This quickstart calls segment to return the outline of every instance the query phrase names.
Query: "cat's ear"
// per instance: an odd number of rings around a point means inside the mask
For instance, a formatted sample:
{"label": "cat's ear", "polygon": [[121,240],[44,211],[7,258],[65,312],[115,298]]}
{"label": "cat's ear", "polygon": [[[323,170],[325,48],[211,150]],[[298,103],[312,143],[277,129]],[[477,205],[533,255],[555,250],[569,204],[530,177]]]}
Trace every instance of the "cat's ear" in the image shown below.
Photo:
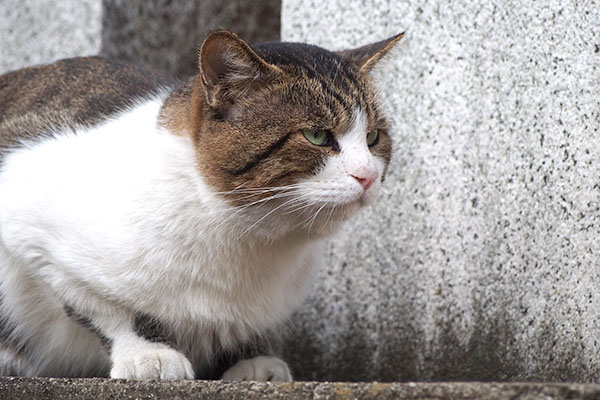
{"label": "cat's ear", "polygon": [[382,41],[366,45],[358,48],[339,51],[336,53],[358,65],[362,72],[369,72],[388,52],[404,36],[404,32]]}
{"label": "cat's ear", "polygon": [[206,96],[207,103],[213,108],[222,111],[236,103],[236,98],[245,92],[271,79],[280,72],[279,68],[267,62],[259,55],[244,41],[234,33],[226,30],[217,30],[208,35],[202,44],[199,63],[200,71],[200,77]]}

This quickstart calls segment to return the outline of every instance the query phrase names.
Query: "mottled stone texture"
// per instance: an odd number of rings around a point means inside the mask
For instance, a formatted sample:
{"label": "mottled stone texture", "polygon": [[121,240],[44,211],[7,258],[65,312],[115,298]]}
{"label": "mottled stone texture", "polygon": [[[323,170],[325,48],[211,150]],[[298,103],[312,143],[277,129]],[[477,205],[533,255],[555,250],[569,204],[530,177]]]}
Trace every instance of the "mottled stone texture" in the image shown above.
{"label": "mottled stone texture", "polygon": [[513,400],[517,399],[528,400],[587,400],[598,399],[600,395],[600,384],[530,384],[440,383],[391,383],[334,383],[296,382],[275,384],[263,382],[180,381],[137,381],[94,379],[60,379],[0,377],[0,392],[3,400],[31,399],[44,400],[67,399],[93,399],[97,400],[122,399],[163,399],[176,400],[180,399],[241,400],[266,399],[295,400],[315,399],[324,400],[351,400],[355,399],[372,400],[443,400],[447,399],[466,400]]}
{"label": "mottled stone texture", "polygon": [[1,0],[0,5],[0,73],[30,65],[48,62],[56,59],[84,55],[93,55],[99,52],[101,44],[101,30],[102,2],[97,0],[60,1],[45,0]]}
{"label": "mottled stone texture", "polygon": [[285,351],[297,378],[323,380],[513,380],[600,381],[600,3],[596,1],[491,2],[487,0],[452,2],[403,0],[283,0],[282,36],[285,40],[306,41],[336,49],[368,43],[407,30],[407,36],[376,74],[393,126],[395,152],[381,201],[362,213],[329,244],[326,265],[309,301],[292,319]]}
{"label": "mottled stone texture", "polygon": [[200,1],[178,0],[104,0],[104,8],[102,46],[102,55],[149,66],[174,76],[185,77],[196,73],[199,46],[207,33],[214,29],[225,28],[236,32],[250,43],[279,40],[281,0],[271,0],[248,1],[240,0],[208,0]]}
{"label": "mottled stone texture", "polygon": [[231,0],[227,1],[215,0],[198,1],[176,0],[91,0],[72,1],[24,0],[20,1],[0,1],[0,73],[30,65],[50,62],[60,58],[98,54],[151,67],[164,73],[182,78],[195,74],[199,45],[210,30],[224,28],[235,31],[250,42],[273,41],[279,40],[281,0],[261,0],[257,1]]}

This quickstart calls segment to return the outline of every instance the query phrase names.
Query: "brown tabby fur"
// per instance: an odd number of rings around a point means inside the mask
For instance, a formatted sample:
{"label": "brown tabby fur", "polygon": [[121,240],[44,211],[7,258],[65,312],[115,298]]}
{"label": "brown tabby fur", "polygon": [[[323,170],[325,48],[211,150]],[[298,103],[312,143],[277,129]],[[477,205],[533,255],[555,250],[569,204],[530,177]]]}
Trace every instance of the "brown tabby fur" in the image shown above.
{"label": "brown tabby fur", "polygon": [[85,57],[62,60],[51,64],[26,68],[0,75],[0,153],[10,147],[18,145],[20,141],[35,139],[39,136],[64,127],[91,126],[100,122],[110,115],[132,106],[137,99],[147,98],[167,88],[173,82],[151,71],[97,57]]}
{"label": "brown tabby fur", "polygon": [[[359,108],[367,114],[369,131],[379,129],[379,142],[370,150],[388,162],[391,154],[391,142],[388,132],[388,123],[381,112],[367,73],[378,60],[401,38],[402,34],[372,45],[336,53],[306,44],[274,43],[250,46],[230,31],[216,31],[209,35],[201,47],[199,75],[173,89],[163,105],[159,122],[173,134],[190,136],[195,144],[199,168],[208,183],[220,192],[228,192],[237,188],[252,189],[288,185],[313,174],[323,165],[326,157],[339,151],[335,142],[330,146],[319,147],[308,142],[301,132],[305,128],[329,130],[337,141],[351,125],[355,110]],[[152,97],[171,88],[172,82],[153,73],[96,57],[86,57],[59,61],[53,64],[23,69],[0,76],[0,152],[18,144],[66,127],[89,126],[97,124],[110,115],[131,107],[137,99]],[[225,193],[225,197],[235,204],[254,201],[260,198]]]}

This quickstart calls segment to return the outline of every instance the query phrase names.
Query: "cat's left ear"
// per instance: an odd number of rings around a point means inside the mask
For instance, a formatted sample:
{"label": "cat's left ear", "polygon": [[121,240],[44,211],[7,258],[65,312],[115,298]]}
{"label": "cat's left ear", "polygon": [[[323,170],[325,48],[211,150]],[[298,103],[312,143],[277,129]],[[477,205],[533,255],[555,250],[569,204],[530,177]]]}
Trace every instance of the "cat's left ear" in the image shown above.
{"label": "cat's left ear", "polygon": [[226,30],[217,30],[208,35],[201,46],[199,63],[200,69],[200,77],[205,93],[207,103],[213,108],[227,114],[230,108],[248,91],[273,78],[280,72],[279,68],[267,62],[258,54],[243,40],[234,33]]}
{"label": "cat's left ear", "polygon": [[339,51],[336,53],[358,65],[362,72],[369,72],[388,52],[389,50],[393,48],[395,44],[403,38],[405,33],[403,32],[385,40],[363,46],[358,48]]}

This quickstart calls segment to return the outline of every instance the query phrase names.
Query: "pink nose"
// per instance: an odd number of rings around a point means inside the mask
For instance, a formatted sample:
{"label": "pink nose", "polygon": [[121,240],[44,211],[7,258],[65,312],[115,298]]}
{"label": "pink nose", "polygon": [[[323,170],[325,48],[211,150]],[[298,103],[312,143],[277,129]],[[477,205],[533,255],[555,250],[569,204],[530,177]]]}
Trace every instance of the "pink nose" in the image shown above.
{"label": "pink nose", "polygon": [[351,174],[351,176],[357,180],[361,185],[366,192],[378,178],[378,172],[375,170],[367,170]]}

